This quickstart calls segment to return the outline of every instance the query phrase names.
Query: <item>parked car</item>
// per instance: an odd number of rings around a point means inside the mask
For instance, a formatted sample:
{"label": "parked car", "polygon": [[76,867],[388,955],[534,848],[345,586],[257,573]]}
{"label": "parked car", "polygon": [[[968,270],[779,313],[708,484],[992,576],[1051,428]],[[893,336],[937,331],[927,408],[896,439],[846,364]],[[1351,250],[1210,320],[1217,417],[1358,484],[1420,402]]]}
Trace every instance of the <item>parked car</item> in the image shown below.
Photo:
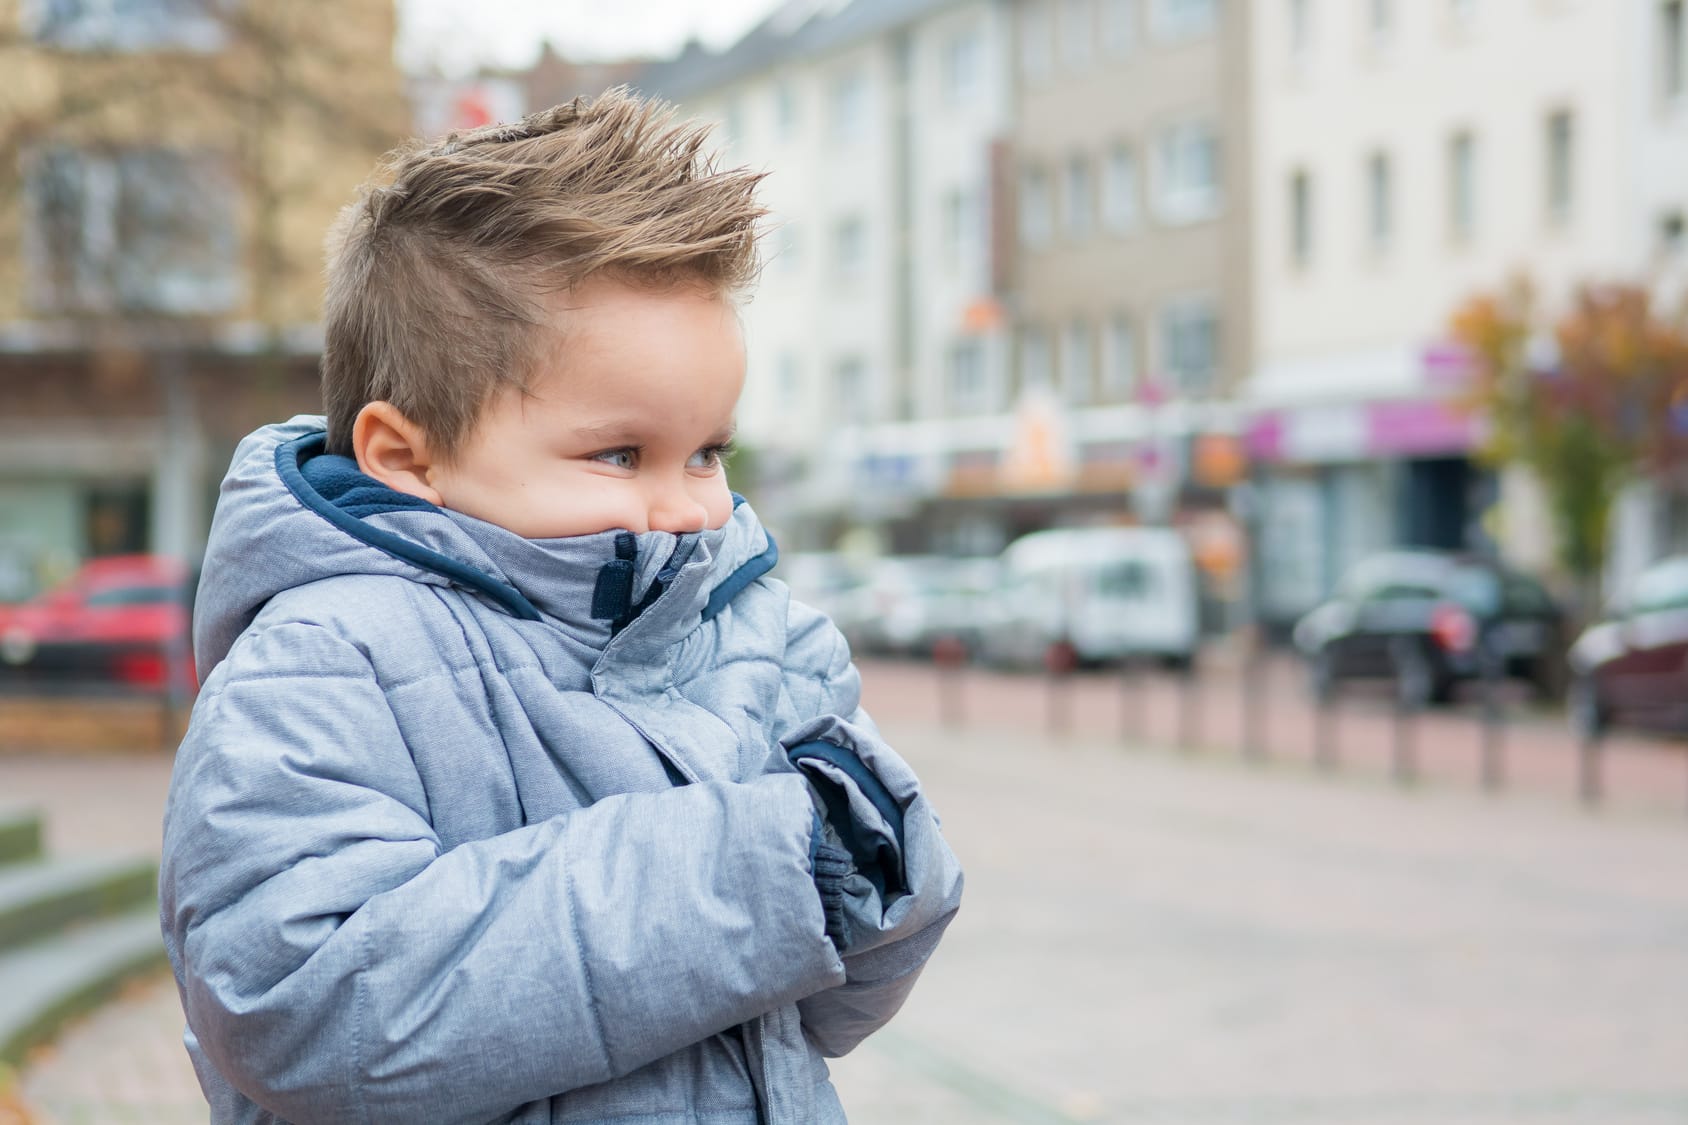
{"label": "parked car", "polygon": [[1190,549],[1180,533],[1168,528],[1100,527],[1038,531],[1012,542],[1001,555],[1001,582],[980,627],[980,648],[986,662],[1009,667],[1040,667],[1058,645],[1083,664],[1102,664],[1137,655],[1187,665],[1200,642],[1199,581]]}
{"label": "parked car", "polygon": [[1000,564],[996,558],[945,558],[922,571],[910,597],[899,608],[899,612],[887,624],[888,640],[901,651],[931,657],[941,643],[959,643],[958,656],[976,655],[981,645],[982,627],[1000,584]]}
{"label": "parked car", "polygon": [[1343,680],[1373,678],[1393,679],[1399,701],[1413,707],[1448,701],[1458,682],[1483,676],[1485,658],[1501,676],[1527,679],[1544,695],[1552,693],[1561,644],[1563,614],[1537,580],[1489,560],[1459,554],[1424,550],[1403,550],[1374,555],[1357,565],[1342,581],[1333,597],[1304,616],[1294,627],[1294,644],[1307,661],[1313,693],[1323,699]]}
{"label": "parked car", "polygon": [[68,581],[30,601],[0,608],[0,686],[17,689],[57,685],[98,686],[161,692],[173,687],[189,694],[194,688],[190,627],[192,577],[188,567],[178,560],[152,555],[133,555],[94,559],[84,564]]}
{"label": "parked car", "polygon": [[783,553],[771,576],[786,582],[792,597],[836,619],[842,601],[865,581],[864,563],[839,552],[808,551]]}
{"label": "parked car", "polygon": [[1614,604],[1604,619],[1583,631],[1570,648],[1569,718],[1584,737],[1597,736],[1615,723],[1674,733],[1688,732],[1688,555],[1662,560],[1643,572]]}

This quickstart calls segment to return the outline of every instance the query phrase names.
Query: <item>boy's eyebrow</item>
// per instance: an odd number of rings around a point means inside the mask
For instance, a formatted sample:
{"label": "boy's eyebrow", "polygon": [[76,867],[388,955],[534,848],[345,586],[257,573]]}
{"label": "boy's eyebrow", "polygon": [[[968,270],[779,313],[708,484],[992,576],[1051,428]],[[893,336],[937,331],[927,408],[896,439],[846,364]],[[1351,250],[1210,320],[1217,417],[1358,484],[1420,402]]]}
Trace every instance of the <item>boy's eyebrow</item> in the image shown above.
{"label": "boy's eyebrow", "polygon": [[[574,427],[574,433],[579,437],[612,443],[636,443],[642,436],[635,425],[618,422],[584,423]],[[720,443],[730,441],[736,436],[737,424],[735,419],[722,424],[710,436],[709,443]]]}

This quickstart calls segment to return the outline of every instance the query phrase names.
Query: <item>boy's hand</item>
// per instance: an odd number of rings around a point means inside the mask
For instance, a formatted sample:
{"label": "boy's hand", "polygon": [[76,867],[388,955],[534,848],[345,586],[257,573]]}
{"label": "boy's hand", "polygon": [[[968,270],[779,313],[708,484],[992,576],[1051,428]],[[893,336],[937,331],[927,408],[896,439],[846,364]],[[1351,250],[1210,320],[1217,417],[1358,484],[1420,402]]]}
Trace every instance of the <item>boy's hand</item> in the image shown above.
{"label": "boy's hand", "polygon": [[845,906],[846,882],[856,869],[851,856],[825,818],[819,796],[811,784],[809,793],[816,806],[814,831],[811,848],[811,864],[813,880],[820,896],[825,918],[825,933],[840,953],[846,948],[848,938],[847,919]]}

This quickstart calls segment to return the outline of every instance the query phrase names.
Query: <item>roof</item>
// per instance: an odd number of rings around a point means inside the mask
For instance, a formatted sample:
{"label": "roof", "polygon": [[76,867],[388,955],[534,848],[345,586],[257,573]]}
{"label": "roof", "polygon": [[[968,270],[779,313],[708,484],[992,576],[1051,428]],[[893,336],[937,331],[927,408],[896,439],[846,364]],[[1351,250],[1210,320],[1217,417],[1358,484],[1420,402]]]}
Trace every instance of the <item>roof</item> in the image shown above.
{"label": "roof", "polygon": [[693,40],[677,58],[651,66],[637,81],[644,94],[677,100],[713,92],[740,80],[770,71],[780,65],[816,59],[917,22],[932,14],[957,5],[961,0],[787,0],[726,50],[714,53]]}

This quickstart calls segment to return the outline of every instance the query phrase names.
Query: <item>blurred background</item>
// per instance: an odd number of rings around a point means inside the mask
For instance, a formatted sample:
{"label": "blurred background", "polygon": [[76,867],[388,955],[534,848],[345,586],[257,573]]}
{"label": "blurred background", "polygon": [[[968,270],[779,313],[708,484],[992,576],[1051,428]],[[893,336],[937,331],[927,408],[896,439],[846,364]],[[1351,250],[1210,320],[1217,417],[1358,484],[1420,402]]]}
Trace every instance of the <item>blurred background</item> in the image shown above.
{"label": "blurred background", "polygon": [[[1449,592],[1448,565],[1495,567],[1548,624],[1497,641],[1515,665],[1538,656],[1545,697],[1574,687],[1558,664],[1579,627],[1630,601],[1644,571],[1688,547],[1688,348],[1682,300],[1688,269],[1688,31],[1677,1],[1394,0],[809,0],[647,4],[610,18],[593,5],[301,0],[284,5],[197,0],[4,0],[0,30],[0,603],[24,603],[72,579],[86,561],[130,556],[127,578],[82,575],[82,595],[129,603],[171,584],[133,556],[157,556],[192,579],[222,471],[237,439],[259,422],[315,409],[322,233],[381,153],[406,136],[475,127],[626,82],[716,125],[724,161],[768,169],[764,282],[745,311],[751,364],[735,480],[778,534],[803,592],[830,603],[863,644],[928,650],[937,628],[885,618],[936,584],[940,600],[1001,586],[985,564],[1024,534],[1054,528],[1139,526],[1180,544],[1194,566],[1188,632],[1284,647],[1310,611],[1345,591],[1351,607],[1298,636],[1324,677],[1365,669],[1343,649],[1376,598],[1423,602],[1405,612],[1424,636],[1439,607],[1483,623],[1512,603],[1480,580]],[[1064,596],[998,629],[1039,631],[1021,654],[1071,637],[1084,612]],[[0,674],[50,661],[50,623],[13,615]],[[1167,646],[1124,636],[1080,645],[1087,661]],[[1688,602],[1688,572],[1657,581],[1654,602]],[[1154,600],[1141,569],[1097,582]],[[134,661],[110,674],[168,684],[170,673]],[[1433,695],[1457,677],[1434,645]]]}
{"label": "blurred background", "polygon": [[[1688,12],[1681,0],[652,0],[632,6],[533,0],[0,0],[0,744],[17,762],[76,743],[169,746],[196,688],[188,640],[194,584],[220,478],[238,439],[259,424],[317,410],[323,233],[383,153],[407,137],[471,129],[625,83],[714,125],[723,163],[766,169],[762,283],[744,310],[750,362],[732,478],[781,541],[781,578],[836,617],[860,658],[880,721],[932,734],[932,769],[960,790],[958,831],[1037,772],[1003,765],[1000,793],[974,795],[941,747],[968,756],[1005,730],[1364,767],[1406,783],[1427,777],[1613,800],[1680,819],[1688,787],[1688,622]],[[950,1040],[924,1071],[996,1092],[945,1109],[879,1108],[887,1120],[1230,1120],[1216,1103],[1118,1101],[1095,1075],[1019,1074],[933,1010],[903,1053]],[[1688,1120],[1681,1012],[1600,1024],[1678,1077],[1588,1084],[1596,1101],[1428,1101],[1319,1103],[1318,1120]],[[1649,836],[1621,866],[1648,887],[1644,932],[1684,934],[1681,825],[1666,845]],[[1541,849],[1616,856],[1586,825],[1471,828],[1459,815],[1460,856]],[[74,817],[99,777],[19,766],[14,793]],[[1582,1001],[1614,1011],[1671,995],[1643,986]],[[115,698],[164,704],[164,724],[93,706]],[[1203,781],[1228,817],[1249,799],[1212,776]],[[1608,873],[1559,857],[1581,895]],[[1176,806],[1184,790],[1159,775],[1131,780]],[[1101,812],[1061,860],[1092,846],[1112,818]],[[119,783],[156,801],[163,775]],[[1341,829],[1318,845],[1347,850],[1364,834]],[[970,1027],[1007,1027],[1013,1016],[983,1010]],[[1277,1118],[1304,1118],[1243,1082]],[[156,850],[148,803],[133,836]],[[1280,871],[1289,887],[1318,865]]]}

